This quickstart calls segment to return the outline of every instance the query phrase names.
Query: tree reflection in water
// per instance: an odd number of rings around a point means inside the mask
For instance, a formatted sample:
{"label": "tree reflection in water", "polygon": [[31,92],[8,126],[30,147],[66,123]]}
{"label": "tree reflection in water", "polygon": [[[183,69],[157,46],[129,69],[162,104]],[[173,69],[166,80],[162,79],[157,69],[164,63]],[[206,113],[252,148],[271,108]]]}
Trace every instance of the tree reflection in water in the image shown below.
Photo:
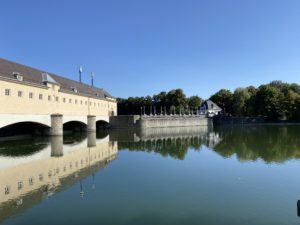
{"label": "tree reflection in water", "polygon": [[267,126],[224,126],[216,127],[214,130],[219,133],[222,140],[212,149],[224,157],[229,157],[235,154],[240,161],[250,161],[261,159],[268,163],[276,162],[279,163],[287,160],[300,158],[300,141],[299,137],[300,131],[300,126],[282,126],[271,125]]}
{"label": "tree reflection in water", "polygon": [[158,134],[157,137],[153,137],[149,140],[141,135],[139,141],[125,141],[119,142],[119,150],[126,149],[133,151],[140,151],[155,152],[160,154],[163,156],[168,156],[182,160],[184,159],[189,149],[200,151],[203,146],[205,146],[226,158],[235,155],[239,161],[252,161],[261,159],[268,163],[274,162],[279,163],[292,159],[296,159],[300,158],[300,126],[294,126],[266,125],[264,126],[222,126],[214,127],[213,130],[209,130],[205,133],[198,133],[185,135],[182,133],[183,137],[168,137],[160,138]]}

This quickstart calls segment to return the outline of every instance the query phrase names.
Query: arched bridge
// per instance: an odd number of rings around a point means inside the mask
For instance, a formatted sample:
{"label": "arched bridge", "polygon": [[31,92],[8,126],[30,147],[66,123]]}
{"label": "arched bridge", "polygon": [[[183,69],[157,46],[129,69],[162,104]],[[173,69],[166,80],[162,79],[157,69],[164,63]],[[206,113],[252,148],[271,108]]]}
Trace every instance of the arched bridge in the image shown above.
{"label": "arched bridge", "polygon": [[109,116],[95,116],[91,115],[85,116],[71,116],[67,115],[65,116],[60,114],[44,115],[28,115],[8,114],[2,115],[1,114],[0,129],[10,126],[15,124],[28,122],[38,124],[50,128],[50,135],[63,135],[63,125],[72,122],[78,122],[83,124],[87,126],[87,131],[91,132],[96,131],[96,123],[99,122],[109,123]]}

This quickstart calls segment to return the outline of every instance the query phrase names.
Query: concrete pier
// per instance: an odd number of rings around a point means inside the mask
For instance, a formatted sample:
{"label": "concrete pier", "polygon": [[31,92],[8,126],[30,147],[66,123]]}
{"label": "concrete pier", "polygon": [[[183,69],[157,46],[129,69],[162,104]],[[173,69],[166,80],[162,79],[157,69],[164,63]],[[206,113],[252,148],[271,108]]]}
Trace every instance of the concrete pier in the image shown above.
{"label": "concrete pier", "polygon": [[88,147],[92,147],[96,146],[96,132],[89,132],[87,135],[87,145]]}
{"label": "concrete pier", "polygon": [[63,135],[63,116],[59,114],[54,114],[52,115],[51,116],[51,122],[50,135],[53,136],[59,136]]}
{"label": "concrete pier", "polygon": [[87,131],[90,132],[96,132],[96,117],[97,116],[89,115],[87,117]]}
{"label": "concrete pier", "polygon": [[50,139],[51,143],[51,157],[62,157],[63,155],[63,137],[62,135],[60,136],[54,136]]}

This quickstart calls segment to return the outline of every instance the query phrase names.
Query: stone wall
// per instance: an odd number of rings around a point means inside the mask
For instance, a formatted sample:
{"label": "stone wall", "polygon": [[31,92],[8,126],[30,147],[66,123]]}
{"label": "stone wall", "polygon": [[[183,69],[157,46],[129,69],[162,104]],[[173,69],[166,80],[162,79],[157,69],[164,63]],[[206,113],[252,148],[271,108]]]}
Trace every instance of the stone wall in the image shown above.
{"label": "stone wall", "polygon": [[213,118],[213,122],[215,125],[232,124],[262,124],[266,122],[264,117],[224,117],[220,116],[222,117],[215,117]]}
{"label": "stone wall", "polygon": [[110,117],[110,124],[111,128],[129,128],[127,127],[136,128],[148,128],[169,127],[180,127],[203,126],[208,126],[212,125],[212,119],[201,116],[181,116],[177,115],[163,116],[139,116],[136,115],[132,116],[120,116]]}
{"label": "stone wall", "polygon": [[205,117],[197,116],[164,116],[160,117],[142,117],[140,121],[140,127],[143,128],[167,127],[181,127],[200,126],[206,126],[211,125],[210,123],[210,119]]}
{"label": "stone wall", "polygon": [[138,128],[139,126],[140,118],[142,118],[138,115],[123,115],[119,116],[111,116],[109,119],[109,126],[112,128]]}

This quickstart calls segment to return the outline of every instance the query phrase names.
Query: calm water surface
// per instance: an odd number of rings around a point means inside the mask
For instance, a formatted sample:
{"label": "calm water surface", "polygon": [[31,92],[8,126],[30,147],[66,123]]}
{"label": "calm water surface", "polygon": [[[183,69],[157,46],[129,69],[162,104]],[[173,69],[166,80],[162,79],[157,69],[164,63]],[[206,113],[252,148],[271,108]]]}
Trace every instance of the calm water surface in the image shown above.
{"label": "calm water surface", "polygon": [[229,127],[225,126],[212,128],[202,127],[195,128],[151,129],[139,131],[111,131],[96,134],[68,136],[60,138],[0,142],[0,224],[6,224],[111,224],[115,225],[126,224],[146,225],[173,224],[273,224],[300,224],[300,219],[297,214],[297,202],[300,198],[300,126],[286,126]]}

